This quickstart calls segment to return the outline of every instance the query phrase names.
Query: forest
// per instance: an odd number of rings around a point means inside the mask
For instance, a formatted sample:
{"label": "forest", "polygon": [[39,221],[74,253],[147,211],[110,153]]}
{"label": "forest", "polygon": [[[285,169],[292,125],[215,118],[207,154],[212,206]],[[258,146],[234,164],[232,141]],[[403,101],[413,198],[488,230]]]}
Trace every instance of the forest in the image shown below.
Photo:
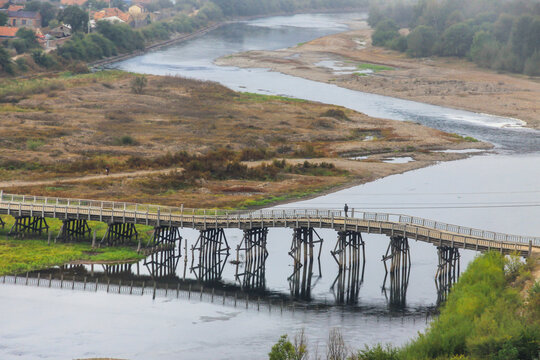
{"label": "forest", "polygon": [[[368,23],[375,31],[372,37],[373,44],[404,52],[413,57],[444,56],[455,56],[473,61],[481,67],[535,76],[540,75],[540,2],[532,0],[422,0],[415,2],[397,1],[373,2],[370,7]],[[405,28],[409,31],[399,31]]]}

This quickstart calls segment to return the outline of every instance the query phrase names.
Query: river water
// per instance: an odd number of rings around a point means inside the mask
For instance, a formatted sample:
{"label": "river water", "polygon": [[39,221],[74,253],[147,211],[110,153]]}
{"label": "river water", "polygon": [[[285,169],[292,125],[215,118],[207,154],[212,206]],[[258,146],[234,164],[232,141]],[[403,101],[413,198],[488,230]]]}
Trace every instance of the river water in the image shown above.
{"label": "river water", "polygon": [[[405,295],[398,303],[392,302],[389,289],[382,291],[385,273],[381,257],[388,247],[388,237],[376,235],[364,235],[366,262],[358,297],[350,305],[336,305],[336,292],[331,289],[338,272],[337,264],[330,255],[337,237],[334,231],[317,230],[323,240],[320,264],[314,265],[309,302],[298,298],[296,307],[318,303],[317,309],[286,311],[249,309],[183,298],[122,295],[9,285],[0,286],[0,314],[3,325],[0,329],[0,358],[53,359],[92,357],[113,357],[135,359],[263,359],[280,335],[305,330],[312,348],[324,356],[326,339],[331,328],[339,327],[351,349],[361,348],[364,344],[389,343],[400,346],[426,327],[426,315],[438,304],[434,277],[437,265],[437,249],[429,244],[410,241],[412,265]],[[196,39],[119,63],[116,67],[134,72],[185,76],[219,82],[235,90],[291,96],[345,106],[372,116],[419,122],[437,128],[490,141],[496,145],[496,152],[458,161],[444,163],[394,176],[313,199],[276,207],[339,208],[346,202],[351,209],[409,214],[461,225],[525,235],[539,235],[540,201],[539,132],[521,128],[519,120],[478,114],[363,93],[258,69],[243,69],[215,66],[215,58],[239,51],[284,48],[322,36],[347,30],[347,20],[365,17],[365,14],[312,14],[266,18],[227,25]],[[265,290],[274,299],[288,297],[292,283],[288,279],[293,274],[292,259],[288,254],[293,231],[285,229],[271,229],[268,236],[269,257],[266,262]],[[235,285],[235,266],[229,262],[236,257],[233,250],[223,269],[222,283]],[[226,235],[232,250],[241,242],[241,231],[227,230]],[[198,233],[184,228],[181,234],[190,247],[196,243]],[[475,255],[474,251],[461,251],[461,270]],[[177,270],[178,277],[183,277],[183,259]],[[196,279],[188,269],[186,278]]]}

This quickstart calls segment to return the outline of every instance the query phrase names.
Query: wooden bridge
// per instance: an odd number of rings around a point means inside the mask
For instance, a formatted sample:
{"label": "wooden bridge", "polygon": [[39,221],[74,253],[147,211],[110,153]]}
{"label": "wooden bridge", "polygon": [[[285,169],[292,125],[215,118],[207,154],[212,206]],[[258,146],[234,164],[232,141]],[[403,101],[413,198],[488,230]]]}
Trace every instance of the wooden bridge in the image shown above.
{"label": "wooden bridge", "polygon": [[[9,233],[15,236],[50,234],[47,219],[52,218],[62,220],[62,226],[56,239],[67,241],[76,241],[91,238],[91,221],[107,223],[108,228],[99,245],[108,246],[137,242],[139,251],[146,256],[144,263],[153,277],[174,276],[182,251],[181,228],[199,229],[200,236],[191,248],[192,258],[190,270],[199,281],[215,281],[220,279],[230,253],[224,229],[243,229],[243,237],[236,249],[236,280],[245,288],[265,288],[265,265],[268,255],[267,246],[268,228],[293,228],[293,233],[289,256],[294,260],[293,273],[289,278],[293,298],[309,299],[317,246],[320,261],[322,240],[314,229],[334,229],[338,236],[331,254],[337,263],[339,271],[332,288],[339,303],[356,303],[363,279],[366,255],[362,234],[382,234],[390,237],[388,248],[382,259],[386,272],[383,288],[389,278],[390,305],[404,307],[411,264],[409,239],[431,243],[437,247],[438,263],[435,279],[439,298],[444,299],[450,288],[459,276],[459,249],[482,251],[494,250],[504,254],[515,253],[525,257],[540,251],[540,238],[505,234],[459,226],[406,215],[352,211],[347,215],[340,210],[316,209],[236,211],[197,209],[117,202],[58,198],[5,194],[0,190],[0,214],[10,215],[16,219]],[[137,232],[137,224],[154,228],[153,237],[143,246]],[[184,275],[187,267],[187,242],[185,242]],[[6,225],[0,216],[0,226]],[[240,272],[241,258],[244,263]],[[96,234],[94,230],[93,246]]]}
{"label": "wooden bridge", "polygon": [[13,232],[28,230],[45,231],[48,227],[35,223],[38,219],[54,218],[66,221],[97,221],[117,226],[130,225],[146,225],[156,227],[189,228],[201,230],[234,228],[245,230],[257,228],[322,228],[372,234],[384,234],[391,237],[399,236],[410,239],[431,243],[437,246],[445,246],[480,251],[495,250],[504,253],[518,253],[523,256],[529,255],[534,251],[540,251],[540,238],[506,234],[464,227],[406,215],[352,211],[346,217],[342,210],[321,210],[317,209],[234,211],[198,209],[118,202],[57,198],[7,194],[0,192],[0,214],[10,215],[18,219],[29,218],[33,220],[15,225]]}

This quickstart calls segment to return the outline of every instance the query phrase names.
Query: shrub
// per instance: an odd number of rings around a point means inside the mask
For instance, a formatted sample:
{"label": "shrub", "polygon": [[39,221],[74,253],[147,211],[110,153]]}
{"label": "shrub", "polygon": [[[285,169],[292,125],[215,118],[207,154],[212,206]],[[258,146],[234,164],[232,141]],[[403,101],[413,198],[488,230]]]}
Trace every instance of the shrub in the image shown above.
{"label": "shrub", "polygon": [[432,53],[434,45],[436,41],[436,33],[434,27],[422,25],[417,27],[408,35],[407,40],[407,54],[414,57],[423,57],[430,56]]}
{"label": "shrub", "polygon": [[53,67],[58,64],[57,63],[51,55],[47,54],[40,50],[36,50],[32,52],[32,57],[35,63],[40,66],[48,69]]}
{"label": "shrub", "polygon": [[136,145],[137,143],[137,141],[135,139],[128,135],[124,135],[119,138],[116,138],[114,142],[115,145],[125,146]]}
{"label": "shrub", "polygon": [[36,151],[44,145],[44,143],[42,140],[38,140],[32,139],[31,140],[27,140],[26,146],[27,148],[28,149],[32,151]]}
{"label": "shrub", "polygon": [[144,89],[147,85],[147,78],[144,76],[137,76],[132,80],[131,84],[131,88],[133,93],[138,94],[142,94]]}

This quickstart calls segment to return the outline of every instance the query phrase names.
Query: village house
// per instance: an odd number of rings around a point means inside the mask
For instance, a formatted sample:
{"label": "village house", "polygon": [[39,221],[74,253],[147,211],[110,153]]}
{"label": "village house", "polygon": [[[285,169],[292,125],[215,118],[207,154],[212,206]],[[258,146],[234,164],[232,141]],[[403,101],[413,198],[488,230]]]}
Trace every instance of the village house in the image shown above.
{"label": "village house", "polygon": [[146,8],[142,5],[140,4],[137,4],[130,6],[128,10],[129,14],[130,14],[133,16],[135,16],[143,14],[147,12]]}
{"label": "village house", "polygon": [[19,11],[24,9],[24,6],[22,5],[16,5],[10,4],[7,10],[10,11]]}
{"label": "village house", "polygon": [[119,22],[130,23],[132,20],[130,14],[124,12],[117,8],[106,8],[101,10],[94,13],[93,17],[95,21],[104,20],[114,22]]}
{"label": "village house", "polygon": [[0,39],[11,39],[16,37],[16,33],[19,29],[17,28],[4,26],[0,26]]}
{"label": "village house", "polygon": [[8,17],[7,25],[13,27],[26,27],[36,29],[41,27],[41,16],[39,12],[21,11],[13,11],[3,10],[3,12],[7,13]]}

